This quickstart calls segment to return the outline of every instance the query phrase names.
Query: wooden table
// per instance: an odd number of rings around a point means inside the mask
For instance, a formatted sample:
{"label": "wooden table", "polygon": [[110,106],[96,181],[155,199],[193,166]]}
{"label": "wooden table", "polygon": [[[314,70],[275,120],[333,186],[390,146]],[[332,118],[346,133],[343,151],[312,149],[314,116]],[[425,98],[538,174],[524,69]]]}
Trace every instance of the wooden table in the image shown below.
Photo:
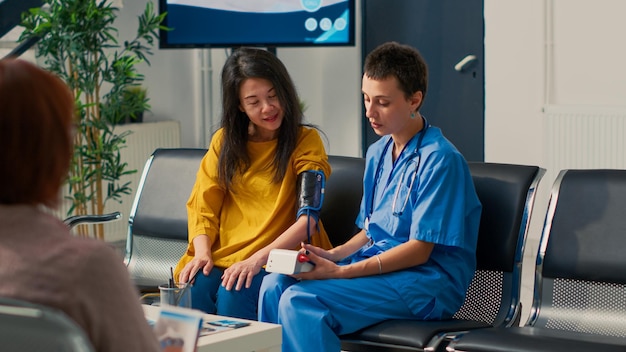
{"label": "wooden table", "polygon": [[[248,326],[199,337],[198,341],[197,352],[280,352],[282,340],[282,329],[280,325],[246,320],[237,318],[233,320],[247,321],[252,323]],[[159,306],[143,305],[144,312],[147,319],[157,321],[160,310]],[[217,315],[205,314],[204,321],[213,321],[223,319],[234,319]]]}

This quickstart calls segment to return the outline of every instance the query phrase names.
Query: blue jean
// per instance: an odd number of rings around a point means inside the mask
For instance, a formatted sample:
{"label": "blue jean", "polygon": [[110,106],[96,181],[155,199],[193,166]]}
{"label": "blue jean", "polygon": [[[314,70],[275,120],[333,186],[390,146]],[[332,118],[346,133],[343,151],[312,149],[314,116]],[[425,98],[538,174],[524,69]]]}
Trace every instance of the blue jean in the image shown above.
{"label": "blue jean", "polygon": [[201,310],[207,313],[239,318],[253,320],[257,320],[257,311],[259,292],[263,277],[268,273],[263,269],[254,277],[250,288],[243,287],[238,292],[234,288],[229,291],[223,287],[221,277],[225,269],[214,267],[207,277],[202,272],[196,276],[194,284],[191,288],[192,304],[192,308]]}

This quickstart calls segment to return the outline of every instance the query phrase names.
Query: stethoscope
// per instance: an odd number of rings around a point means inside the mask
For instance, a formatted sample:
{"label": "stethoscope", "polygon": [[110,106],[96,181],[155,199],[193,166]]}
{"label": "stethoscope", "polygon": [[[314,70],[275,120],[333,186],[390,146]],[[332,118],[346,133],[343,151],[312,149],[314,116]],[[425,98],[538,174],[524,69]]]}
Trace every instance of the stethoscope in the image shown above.
{"label": "stethoscope", "polygon": [[[420,149],[427,130],[430,126],[425,117],[421,116],[424,122],[424,127],[418,134],[415,148],[405,163],[399,180],[396,186],[392,203],[392,214],[397,217],[402,215],[407,204],[415,181],[417,176],[421,159]],[[370,199],[369,213],[365,221],[366,230],[369,224],[369,220],[372,214],[374,206],[374,199],[376,195],[376,188],[381,176],[383,162],[386,154],[393,140],[394,139],[390,137],[383,150],[380,158],[377,164],[374,181],[372,188]],[[415,169],[412,173],[407,194],[399,209],[397,209],[397,204],[401,187],[405,180],[406,174],[409,166],[415,163]]]}

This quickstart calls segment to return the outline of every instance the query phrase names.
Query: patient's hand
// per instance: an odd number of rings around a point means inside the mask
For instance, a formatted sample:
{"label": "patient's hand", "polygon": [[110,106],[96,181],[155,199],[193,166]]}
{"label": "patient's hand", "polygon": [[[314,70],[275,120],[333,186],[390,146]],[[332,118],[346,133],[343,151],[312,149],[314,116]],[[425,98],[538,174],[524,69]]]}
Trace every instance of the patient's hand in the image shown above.
{"label": "patient's hand", "polygon": [[202,271],[204,275],[208,275],[213,267],[214,264],[210,255],[197,255],[188,263],[187,263],[180,273],[178,278],[178,282],[185,283],[189,282],[193,283],[196,274],[200,271]]}
{"label": "patient's hand", "polygon": [[255,256],[253,256],[245,260],[234,264],[224,270],[224,274],[222,276],[222,286],[226,288],[226,290],[231,290],[235,285],[235,290],[239,291],[245,284],[245,288],[250,288],[253,280],[254,276],[258,274],[265,263],[261,260],[257,260]]}

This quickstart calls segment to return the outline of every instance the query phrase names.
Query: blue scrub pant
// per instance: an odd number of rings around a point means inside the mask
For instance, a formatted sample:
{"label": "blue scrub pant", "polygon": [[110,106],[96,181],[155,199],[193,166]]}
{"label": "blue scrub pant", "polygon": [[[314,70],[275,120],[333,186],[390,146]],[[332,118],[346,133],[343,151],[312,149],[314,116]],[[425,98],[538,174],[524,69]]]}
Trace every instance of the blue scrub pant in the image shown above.
{"label": "blue scrub pant", "polygon": [[259,321],[282,324],[283,337],[282,352],[309,351],[340,352],[340,341],[338,336],[352,332],[387,319],[407,319],[415,317],[399,295],[381,276],[372,276],[349,279],[309,280],[298,281],[289,276],[272,273],[266,276],[261,286],[259,301]]}
{"label": "blue scrub pant", "polygon": [[191,288],[192,304],[192,308],[201,310],[207,313],[252,320],[257,320],[257,310],[259,294],[259,289],[263,278],[268,273],[263,269],[254,277],[251,287],[247,289],[244,286],[240,291],[236,291],[233,287],[229,292],[221,285],[222,281],[223,269],[214,267],[207,277],[202,272],[196,276],[194,284]]}

